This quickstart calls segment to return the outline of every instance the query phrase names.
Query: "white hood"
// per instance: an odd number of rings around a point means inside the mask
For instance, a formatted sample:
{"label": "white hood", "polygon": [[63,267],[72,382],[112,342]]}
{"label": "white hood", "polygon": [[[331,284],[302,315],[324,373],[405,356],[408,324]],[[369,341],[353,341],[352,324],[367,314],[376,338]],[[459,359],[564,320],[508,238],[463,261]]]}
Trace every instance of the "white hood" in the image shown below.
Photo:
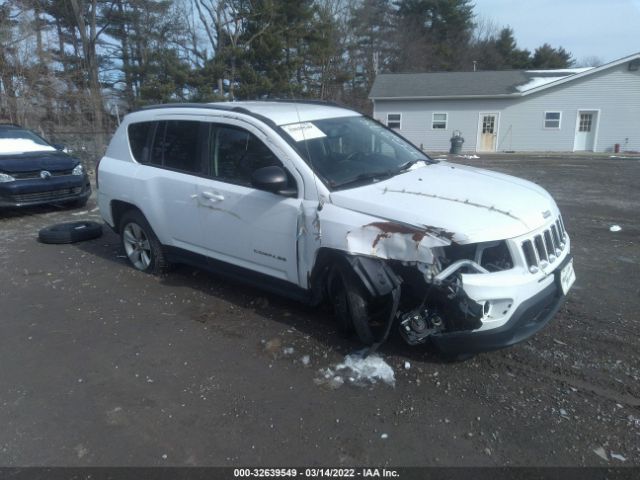
{"label": "white hood", "polygon": [[525,234],[548,222],[549,212],[555,217],[558,213],[555,203],[549,194],[542,188],[534,183],[511,176],[466,166],[442,162],[415,169],[389,179],[365,186],[331,193],[331,202],[337,206],[384,219],[418,227],[428,227],[445,230],[454,234],[453,239],[458,243],[472,243],[511,238]]}

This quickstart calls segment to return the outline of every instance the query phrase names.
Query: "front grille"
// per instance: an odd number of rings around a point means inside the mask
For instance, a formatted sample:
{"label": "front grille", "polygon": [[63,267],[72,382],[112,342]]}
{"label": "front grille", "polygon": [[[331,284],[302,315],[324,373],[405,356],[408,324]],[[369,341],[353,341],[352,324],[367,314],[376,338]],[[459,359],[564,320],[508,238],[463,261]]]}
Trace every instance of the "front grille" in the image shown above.
{"label": "front grille", "polygon": [[73,187],[75,188],[58,189],[60,190],[42,192],[23,194],[17,194],[12,197],[14,201],[20,203],[24,202],[43,201],[52,201],[72,195],[80,194],[82,187]]}
{"label": "front grille", "polygon": [[[30,179],[39,179],[41,178],[40,174],[41,170],[36,171],[31,171],[10,173],[11,176],[17,180]],[[72,175],[73,170],[71,168],[70,170],[54,171],[49,171],[52,177],[68,176]]]}
{"label": "front grille", "polygon": [[557,220],[545,230],[529,239],[523,241],[521,247],[528,267],[530,272],[534,273],[538,272],[540,268],[544,268],[550,264],[554,263],[566,247],[566,240],[567,236],[562,219],[559,215]]}

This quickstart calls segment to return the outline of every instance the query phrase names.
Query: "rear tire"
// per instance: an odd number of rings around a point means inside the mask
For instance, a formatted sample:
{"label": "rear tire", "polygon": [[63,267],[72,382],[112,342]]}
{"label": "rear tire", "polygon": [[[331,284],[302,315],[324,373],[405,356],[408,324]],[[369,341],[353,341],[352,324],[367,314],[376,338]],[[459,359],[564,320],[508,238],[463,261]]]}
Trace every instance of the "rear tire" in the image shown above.
{"label": "rear tire", "polygon": [[170,264],[167,259],[162,245],[144,216],[139,210],[129,210],[122,217],[119,230],[123,247],[128,258],[133,267],[140,271],[151,274],[160,275],[168,271]]}

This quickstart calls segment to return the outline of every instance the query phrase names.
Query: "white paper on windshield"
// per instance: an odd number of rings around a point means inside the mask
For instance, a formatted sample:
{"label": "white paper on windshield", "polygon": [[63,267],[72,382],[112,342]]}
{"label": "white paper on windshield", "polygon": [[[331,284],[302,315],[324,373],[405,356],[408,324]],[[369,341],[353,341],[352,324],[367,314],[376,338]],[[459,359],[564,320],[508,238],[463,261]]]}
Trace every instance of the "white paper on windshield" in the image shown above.
{"label": "white paper on windshield", "polygon": [[28,152],[47,151],[56,151],[52,146],[38,144],[29,139],[0,138],[0,154],[7,154]]}
{"label": "white paper on windshield", "polygon": [[326,135],[318,128],[313,124],[309,122],[303,122],[281,126],[296,142],[326,137]]}

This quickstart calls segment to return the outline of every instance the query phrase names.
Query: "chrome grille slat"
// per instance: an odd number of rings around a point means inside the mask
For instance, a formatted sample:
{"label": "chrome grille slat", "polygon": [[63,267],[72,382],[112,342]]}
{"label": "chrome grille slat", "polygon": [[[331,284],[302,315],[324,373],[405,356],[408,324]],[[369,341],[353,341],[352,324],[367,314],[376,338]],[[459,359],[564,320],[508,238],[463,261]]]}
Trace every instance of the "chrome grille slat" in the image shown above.
{"label": "chrome grille slat", "polygon": [[552,234],[556,248],[560,248],[560,238],[558,234],[557,228],[555,224],[553,224],[551,228]]}
{"label": "chrome grille slat", "polygon": [[558,257],[558,251],[564,250],[566,241],[566,233],[563,222],[560,216],[544,230],[533,235],[528,239],[524,240],[521,245],[527,266],[531,273],[536,273],[539,268],[543,268],[550,263],[554,262]]}

